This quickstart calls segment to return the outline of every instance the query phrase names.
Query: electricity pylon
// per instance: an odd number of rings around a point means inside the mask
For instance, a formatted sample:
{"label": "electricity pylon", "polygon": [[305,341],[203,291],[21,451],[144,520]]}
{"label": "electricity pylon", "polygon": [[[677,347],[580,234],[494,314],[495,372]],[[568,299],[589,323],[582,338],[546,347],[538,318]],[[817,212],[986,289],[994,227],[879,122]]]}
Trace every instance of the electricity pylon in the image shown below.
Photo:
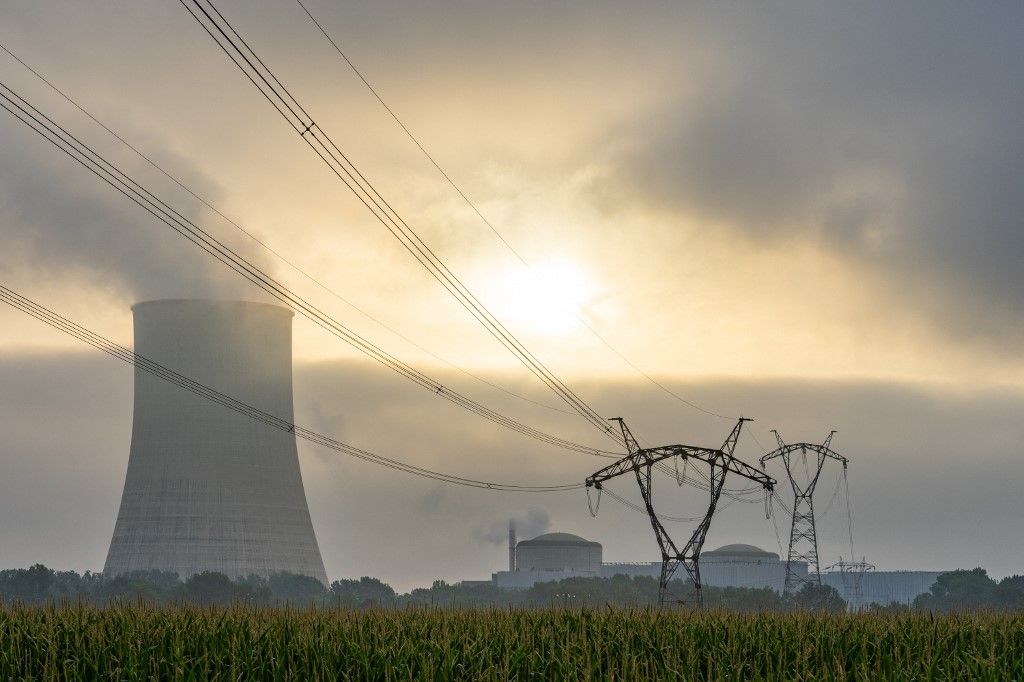
{"label": "electricity pylon", "polygon": [[864,574],[875,569],[875,564],[869,564],[864,558],[859,561],[843,561],[843,557],[839,557],[839,561],[825,568],[826,571],[835,571],[839,573],[839,577],[843,582],[843,590],[848,598],[846,607],[853,611],[859,611],[864,608]]}
{"label": "electricity pylon", "polygon": [[[799,443],[787,445],[773,429],[778,445],[777,449],[763,456],[760,460],[762,468],[772,459],[781,458],[794,493],[791,533],[786,568],[784,594],[792,594],[799,591],[806,583],[821,583],[813,500],[813,494],[826,459],[833,459],[842,463],[844,474],[848,464],[847,459],[829,448],[835,431],[830,432],[823,444]],[[802,486],[797,480],[793,470],[792,455],[798,451],[803,458],[806,482]],[[807,575],[797,574],[794,564],[801,561],[806,562],[808,569]],[[812,473],[807,464],[807,456],[810,452],[816,456],[816,465]]]}
{"label": "electricity pylon", "polygon": [[[662,563],[659,581],[659,606],[665,606],[668,583],[681,565],[685,569],[695,588],[697,603],[701,604],[701,582],[699,566],[699,556],[724,485],[726,474],[731,472],[761,484],[768,491],[772,491],[776,480],[733,456],[743,423],[751,420],[740,418],[720,449],[714,449],[683,445],[670,445],[651,448],[641,448],[622,418],[614,418],[619,424],[627,449],[627,455],[614,463],[596,472],[586,479],[586,486],[600,491],[604,482],[632,471],[635,475],[661,553]],[[710,501],[706,514],[681,551],[659,519],[652,502],[652,469],[661,462],[675,457],[707,463],[711,473],[709,489]]]}

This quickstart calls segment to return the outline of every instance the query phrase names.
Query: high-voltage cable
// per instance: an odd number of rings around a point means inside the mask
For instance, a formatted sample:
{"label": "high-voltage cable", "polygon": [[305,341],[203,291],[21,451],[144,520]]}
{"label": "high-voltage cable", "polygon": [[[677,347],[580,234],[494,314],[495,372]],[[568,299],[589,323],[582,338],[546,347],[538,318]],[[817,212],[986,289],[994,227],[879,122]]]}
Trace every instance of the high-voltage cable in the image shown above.
{"label": "high-voltage cable", "polygon": [[16,118],[95,175],[192,243],[282,303],[390,369],[448,401],[504,427],[548,444],[589,455],[614,458],[618,454],[570,441],[522,424],[455,391],[399,360],[348,328],[279,282],[166,203],[25,100],[0,81],[0,105]]}
{"label": "high-voltage cable", "polygon": [[165,366],[136,353],[74,322],[0,284],[0,301],[70,336],[158,378],[191,392],[207,400],[237,412],[267,426],[289,433],[315,444],[374,464],[437,481],[470,487],[509,492],[564,492],[584,488],[583,484],[532,486],[485,481],[458,476],[428,469],[370,452],[301,426],[260,409],[183,375]]}
{"label": "high-voltage cable", "polygon": [[[469,207],[511,253],[527,268],[531,266],[526,260],[513,246],[445,170],[419,139],[398,116],[396,112],[384,100],[377,90],[344,52],[322,23],[310,10],[302,0],[295,0],[313,24],[394,121],[444,179]],[[677,394],[642,369],[616,348],[580,315],[576,315],[578,321],[586,328],[604,345],[630,367],[649,382],[666,394],[683,404],[702,413],[722,419],[732,419],[727,416],[706,408]]]}
{"label": "high-voltage cable", "polygon": [[333,173],[425,269],[496,339],[573,410],[614,441],[622,444],[614,431],[601,416],[555,375],[506,328],[473,294],[379,192],[269,68],[238,31],[220,12],[211,0],[178,0],[181,4],[220,48]]}
{"label": "high-voltage cable", "polygon": [[575,416],[573,412],[532,399],[493,382],[442,357],[419,344],[364,310],[294,262],[223,212],[182,180],[138,148],[84,107],[75,99],[2,43],[0,49],[27,70],[40,81],[145,162],[226,222],[287,266],[324,291],[371,321],[412,346],[471,378],[516,399],[550,410]]}
{"label": "high-voltage cable", "polygon": [[614,437],[613,432],[600,416],[552,373],[506,328],[489,311],[464,285],[383,197],[325,132],[314,121],[308,112],[282,83],[211,1],[193,3],[208,21],[209,25],[182,0],[182,4],[219,46],[332,171],[427,270],[440,283],[494,336],[533,373],[573,409],[607,435]]}
{"label": "high-voltage cable", "polygon": [[342,50],[338,44],[328,32],[325,27],[307,7],[303,0],[296,0],[297,4],[342,59],[359,79],[363,83],[389,115],[445,180],[511,253],[524,265],[529,265],[524,258],[488,219],[440,165],[434,157],[398,116],[394,110],[385,102],[380,94]]}

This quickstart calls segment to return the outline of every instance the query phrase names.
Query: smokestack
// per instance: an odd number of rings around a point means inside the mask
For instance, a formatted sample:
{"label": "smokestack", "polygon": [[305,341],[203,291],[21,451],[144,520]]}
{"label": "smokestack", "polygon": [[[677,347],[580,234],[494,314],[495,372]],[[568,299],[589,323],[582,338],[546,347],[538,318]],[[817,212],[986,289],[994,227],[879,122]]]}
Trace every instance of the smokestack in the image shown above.
{"label": "smokestack", "polygon": [[[109,576],[143,570],[175,571],[183,579],[202,571],[217,571],[232,577],[265,576],[284,571],[311,576],[326,584],[326,574],[310,518],[298,461],[295,434],[283,432],[136,369],[132,439],[123,496],[104,570]],[[162,300],[133,305],[136,352],[183,375],[283,419],[293,421],[291,346],[291,311],[280,306],[234,301]]]}
{"label": "smokestack", "polygon": [[515,555],[516,547],[516,539],[515,520],[512,518],[509,519],[509,533],[508,537],[509,545],[508,549],[509,551],[509,571],[513,573],[516,569],[516,559]]}

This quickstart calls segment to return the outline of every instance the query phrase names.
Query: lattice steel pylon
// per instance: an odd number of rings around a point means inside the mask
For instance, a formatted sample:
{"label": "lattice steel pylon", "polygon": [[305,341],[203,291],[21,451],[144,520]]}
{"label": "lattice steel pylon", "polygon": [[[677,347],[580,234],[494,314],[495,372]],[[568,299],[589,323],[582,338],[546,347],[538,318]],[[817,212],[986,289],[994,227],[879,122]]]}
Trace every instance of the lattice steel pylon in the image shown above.
{"label": "lattice steel pylon", "polygon": [[[768,461],[778,458],[782,459],[794,496],[791,531],[786,568],[784,594],[792,594],[800,590],[807,583],[821,584],[813,500],[813,494],[826,459],[832,459],[841,462],[845,472],[849,460],[830,449],[830,444],[836,432],[831,431],[823,444],[799,443],[787,445],[773,429],[779,448],[761,457],[760,462],[764,469]],[[806,467],[808,453],[816,454],[816,465],[812,474],[809,468],[805,471],[807,482],[801,485],[793,472],[792,455],[799,451]],[[802,560],[809,567],[806,575],[798,574],[794,565]]]}
{"label": "lattice steel pylon", "polygon": [[866,572],[877,568],[872,564],[868,563],[864,557],[861,561],[844,561],[840,555],[840,560],[835,564],[826,568],[826,570],[836,570],[840,575],[848,605],[848,609],[855,612],[861,610],[865,607],[863,593],[863,579]]}
{"label": "lattice steel pylon", "polygon": [[[714,449],[683,445],[670,445],[651,448],[641,448],[622,418],[613,418],[619,423],[627,449],[627,455],[614,463],[596,472],[586,479],[586,486],[600,491],[604,482],[632,471],[635,475],[661,553],[662,563],[659,581],[659,606],[665,606],[668,585],[680,566],[684,568],[695,588],[697,605],[701,604],[701,582],[699,564],[699,556],[722,491],[727,473],[731,472],[761,484],[769,493],[776,483],[775,479],[739,460],[733,456],[743,424],[750,419],[740,418],[720,449]],[[680,550],[659,519],[652,502],[652,469],[660,463],[673,457],[704,462],[710,466],[711,474],[709,487],[710,501],[705,515],[684,547]]]}

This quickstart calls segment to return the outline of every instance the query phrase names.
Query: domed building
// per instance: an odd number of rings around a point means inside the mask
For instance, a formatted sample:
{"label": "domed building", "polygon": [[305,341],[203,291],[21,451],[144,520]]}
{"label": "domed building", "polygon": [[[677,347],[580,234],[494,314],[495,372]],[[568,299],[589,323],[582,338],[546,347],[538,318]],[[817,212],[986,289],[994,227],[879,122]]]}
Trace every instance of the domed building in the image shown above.
{"label": "domed building", "polygon": [[519,542],[516,546],[516,571],[567,571],[599,575],[602,561],[602,548],[600,544],[569,533],[554,532],[544,534],[529,540]]}
{"label": "domed building", "polygon": [[602,563],[602,544],[569,533],[553,532],[515,543],[512,535],[509,540],[514,544],[509,570],[495,573],[492,577],[493,583],[500,587],[516,589],[527,589],[537,583],[556,581],[574,577],[597,577],[601,575]]}
{"label": "domed building", "polygon": [[[781,593],[785,586],[786,563],[779,555],[748,544],[729,544],[702,553],[700,559],[701,580],[703,585],[719,587],[737,587],[760,588],[769,587]],[[660,561],[637,563],[605,563],[602,568],[602,576],[609,577],[618,574],[633,576],[647,576],[658,578],[661,567]],[[808,570],[806,562],[796,562],[794,568],[800,575],[806,575]],[[685,579],[685,573],[681,567],[675,576]]]}
{"label": "domed building", "polygon": [[[728,544],[714,550],[703,552],[700,559],[701,578],[703,583],[710,586],[760,588],[769,587],[781,593],[785,584],[786,562],[780,559],[779,555],[748,544]],[[796,562],[793,570],[802,575],[807,575],[807,564],[803,562]]]}
{"label": "domed building", "polygon": [[[527,589],[538,583],[556,581],[574,577],[611,577],[616,575],[660,577],[661,562],[645,562],[603,563],[602,545],[573,534],[561,532],[548,533],[515,543],[514,532],[510,532],[510,569],[492,574],[492,583],[499,587],[515,589]],[[771,588],[781,593],[785,585],[786,563],[778,554],[766,551],[749,544],[730,544],[701,553],[700,564],[702,583],[707,586],[724,587]],[[806,575],[808,568],[806,562],[797,562],[794,568],[799,574]],[[685,571],[680,567],[677,577],[685,580]]]}
{"label": "domed building", "polygon": [[717,549],[702,553],[702,558],[707,559],[721,559],[728,560],[731,558],[746,560],[764,560],[769,559],[780,560],[779,554],[763,550],[753,545],[747,544],[737,543],[722,546]]}

